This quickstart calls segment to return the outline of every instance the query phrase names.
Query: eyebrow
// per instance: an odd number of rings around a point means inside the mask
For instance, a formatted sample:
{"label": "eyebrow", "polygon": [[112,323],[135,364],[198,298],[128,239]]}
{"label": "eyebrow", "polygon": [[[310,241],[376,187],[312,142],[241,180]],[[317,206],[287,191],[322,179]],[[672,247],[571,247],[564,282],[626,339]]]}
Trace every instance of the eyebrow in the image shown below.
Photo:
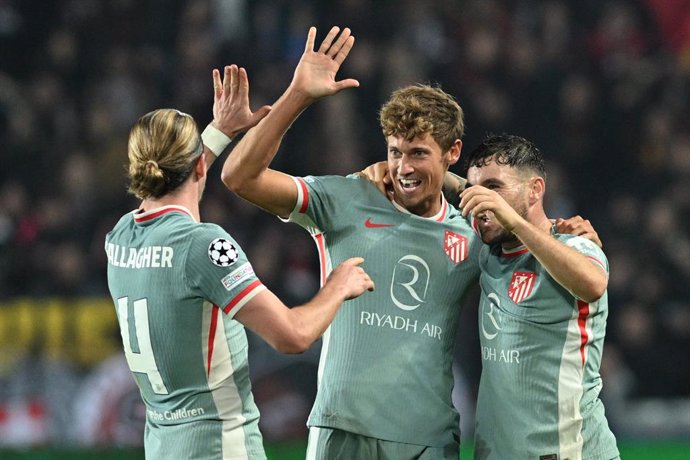
{"label": "eyebrow", "polygon": [[488,188],[493,186],[496,187],[503,187],[508,186],[508,183],[504,181],[497,179],[493,178],[489,178],[476,185],[480,185],[485,187]]}

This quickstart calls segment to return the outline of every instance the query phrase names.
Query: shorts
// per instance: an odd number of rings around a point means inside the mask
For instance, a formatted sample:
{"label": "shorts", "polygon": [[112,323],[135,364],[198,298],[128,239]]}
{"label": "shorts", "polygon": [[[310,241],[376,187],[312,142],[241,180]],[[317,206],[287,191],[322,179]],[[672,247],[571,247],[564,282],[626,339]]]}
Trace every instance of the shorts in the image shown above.
{"label": "shorts", "polygon": [[444,447],[434,447],[388,441],[356,434],[336,429],[317,427],[310,427],[306,460],[445,460],[459,460],[459,444],[455,444]]}

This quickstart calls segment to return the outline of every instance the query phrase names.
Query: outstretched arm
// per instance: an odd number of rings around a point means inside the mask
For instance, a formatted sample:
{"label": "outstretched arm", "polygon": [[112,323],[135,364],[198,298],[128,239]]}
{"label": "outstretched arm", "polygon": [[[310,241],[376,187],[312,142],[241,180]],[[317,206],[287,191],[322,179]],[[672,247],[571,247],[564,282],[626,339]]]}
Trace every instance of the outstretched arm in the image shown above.
{"label": "outstretched arm", "polygon": [[322,42],[318,50],[314,50],[316,29],[311,27],[308,33],[305,50],[295,70],[292,81],[284,93],[273,106],[269,114],[255,127],[249,131],[235,147],[223,166],[222,180],[229,189],[243,198],[278,216],[287,217],[294,208],[297,200],[297,190],[292,178],[288,175],[268,168],[275,155],[288,128],[309,105],[320,98],[335,94],[344,89],[358,86],[358,81],[351,79],[336,81],[336,73],[348,55],[354,43],[354,38],[347,27],[342,31],[337,27],[332,28]]}
{"label": "outstretched arm", "polygon": [[479,185],[475,185],[464,190],[461,194],[460,207],[464,216],[471,212],[475,217],[483,212],[490,211],[500,224],[507,230],[515,234],[544,267],[553,278],[577,297],[587,302],[595,301],[603,295],[607,287],[608,277],[604,270],[594,264],[583,254],[559,241],[526,220],[517,213],[497,192]]}
{"label": "outstretched arm", "polygon": [[264,105],[255,112],[251,112],[249,104],[249,82],[246,70],[234,65],[225,66],[222,80],[218,69],[213,69],[212,76],[214,93],[213,112],[213,120],[203,132],[202,137],[204,144],[204,153],[208,169],[213,162],[225,149],[230,142],[232,138],[254,126],[270,112],[270,106]]}
{"label": "outstretched arm", "polygon": [[374,283],[365,271],[359,266],[365,260],[360,257],[355,257],[345,261],[333,270],[324,285],[311,301],[301,306],[288,308],[272,292],[265,290],[254,297],[236,314],[235,318],[260,336],[275,349],[284,353],[301,353],[307,350],[312,343],[319,338],[330,324],[344,301],[359,296],[368,290],[373,291]]}

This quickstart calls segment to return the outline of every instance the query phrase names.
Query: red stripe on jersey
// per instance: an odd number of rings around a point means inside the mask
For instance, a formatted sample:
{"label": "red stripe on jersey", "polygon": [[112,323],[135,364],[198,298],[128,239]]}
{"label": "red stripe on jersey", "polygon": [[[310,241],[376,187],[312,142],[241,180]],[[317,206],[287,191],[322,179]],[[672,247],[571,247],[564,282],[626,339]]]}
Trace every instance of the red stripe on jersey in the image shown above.
{"label": "red stripe on jersey", "polygon": [[308,190],[304,181],[302,178],[297,178],[298,184],[302,191],[302,197],[303,197],[301,206],[299,210],[299,213],[304,214],[306,211],[308,206],[309,198]]}
{"label": "red stripe on jersey", "polygon": [[253,290],[262,285],[261,280],[256,280],[249,285],[239,294],[234,298],[224,307],[223,312],[227,314],[243,299],[253,291]]}
{"label": "red stripe on jersey", "polygon": [[478,227],[478,221],[472,214],[471,219],[471,225],[477,235],[481,236],[481,234]]}
{"label": "red stripe on jersey", "polygon": [[602,262],[595,258],[591,256],[585,256],[589,259],[593,261],[599,265],[599,267],[600,265],[605,272],[606,270],[606,268]]}
{"label": "red stripe on jersey", "polygon": [[578,324],[580,332],[580,351],[582,362],[583,368],[585,364],[585,348],[589,340],[589,337],[586,328],[586,321],[588,316],[590,312],[589,303],[583,302],[585,301],[577,300],[578,312]]}
{"label": "red stripe on jersey", "polygon": [[442,197],[442,210],[440,215],[438,219],[435,220],[438,222],[439,222],[443,221],[446,215],[448,204],[444,197],[443,199]]}
{"label": "red stripe on jersey", "polygon": [[211,315],[211,320],[209,332],[208,346],[207,367],[207,377],[210,377],[210,373],[213,353],[214,349],[214,342],[218,319],[218,313],[220,309],[217,305],[213,305],[213,309]]}
{"label": "red stripe on jersey", "polygon": [[319,257],[319,258],[321,285],[325,284],[327,278],[326,267],[326,255],[325,242],[324,237],[322,233],[318,233],[313,236],[316,243]]}
{"label": "red stripe on jersey", "polygon": [[166,207],[152,213],[144,215],[145,216],[140,216],[136,214],[134,216],[135,222],[139,223],[148,221],[155,218],[167,213],[172,212],[180,212],[192,216],[187,211],[181,208],[177,207]]}
{"label": "red stripe on jersey", "polygon": [[528,252],[528,248],[524,248],[514,252],[508,252],[502,251],[502,255],[503,257],[510,258],[518,256],[524,254]]}

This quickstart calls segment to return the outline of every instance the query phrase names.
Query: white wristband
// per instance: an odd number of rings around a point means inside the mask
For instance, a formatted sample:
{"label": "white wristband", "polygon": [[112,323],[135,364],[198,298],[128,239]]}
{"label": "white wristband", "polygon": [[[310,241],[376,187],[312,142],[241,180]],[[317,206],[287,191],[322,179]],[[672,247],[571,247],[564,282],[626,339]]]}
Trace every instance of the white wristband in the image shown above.
{"label": "white wristband", "polygon": [[233,139],[229,137],[209,123],[202,133],[201,138],[204,145],[211,150],[213,154],[217,157],[224,151]]}

